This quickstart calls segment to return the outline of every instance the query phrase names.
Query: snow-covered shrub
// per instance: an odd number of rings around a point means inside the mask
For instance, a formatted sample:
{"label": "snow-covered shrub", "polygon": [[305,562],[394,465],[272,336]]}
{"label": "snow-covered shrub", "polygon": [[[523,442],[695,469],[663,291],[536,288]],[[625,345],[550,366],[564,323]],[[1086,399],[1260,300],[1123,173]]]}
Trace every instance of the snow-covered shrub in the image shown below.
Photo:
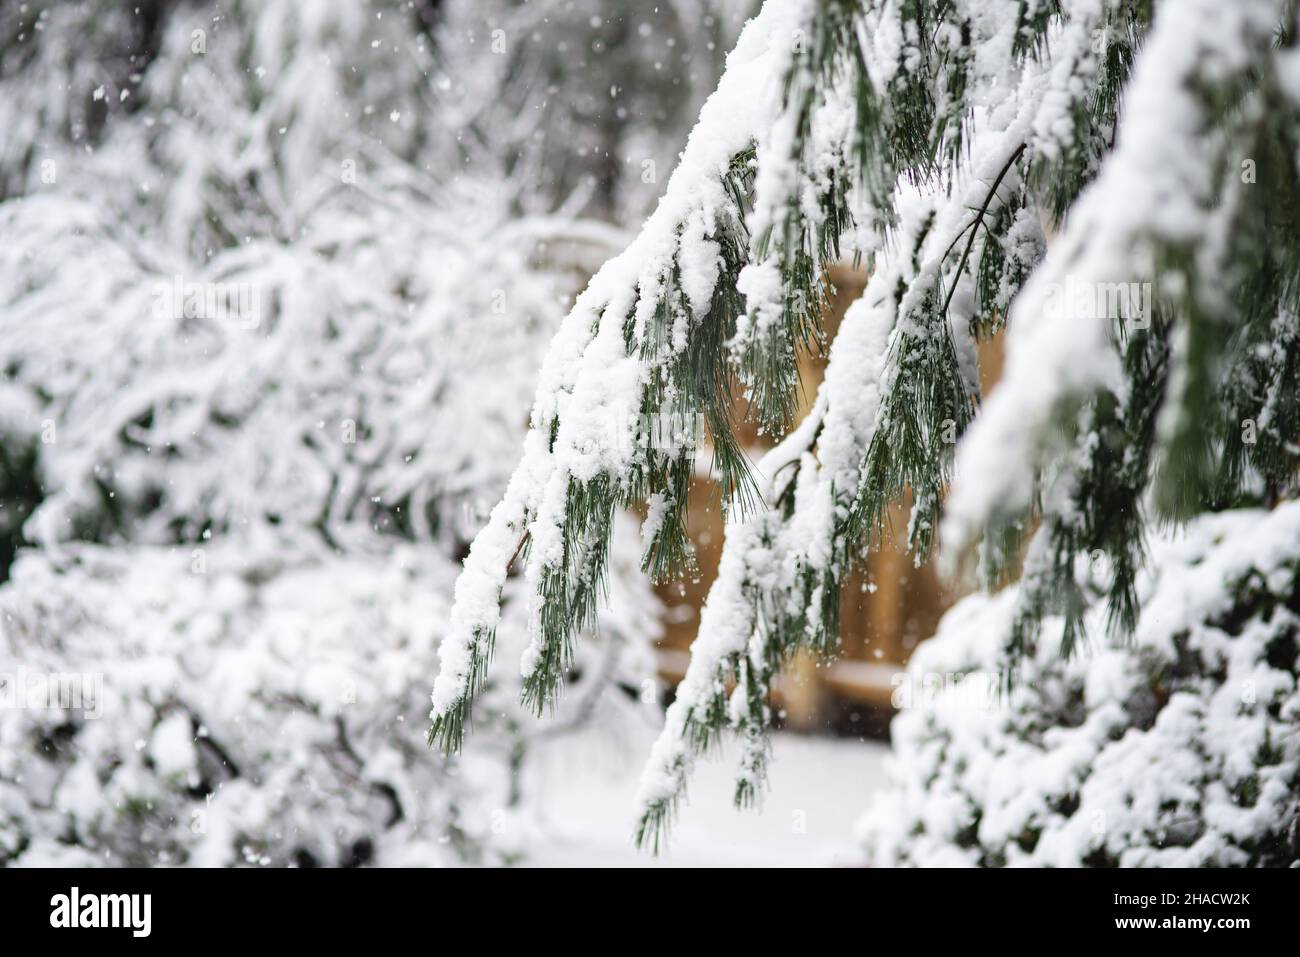
{"label": "snow-covered shrub", "polygon": [[[598,651],[582,651],[574,681],[582,700],[540,728],[530,722],[516,735],[518,683],[494,681],[479,715],[490,744],[482,753],[454,763],[428,752],[424,738],[427,697],[424,676],[433,664],[456,567],[430,546],[401,546],[385,559],[329,555],[287,561],[277,543],[241,541],[198,548],[72,546],[55,557],[36,551],[23,552],[0,599],[0,681],[17,683],[11,694],[24,695],[32,675],[85,676],[82,707],[35,707],[29,698],[0,709],[0,864],[201,865],[298,865],[500,863],[527,852],[530,817],[509,772],[531,746],[543,747],[568,725],[583,724],[588,739],[640,727],[643,746],[654,725],[642,711],[640,682],[648,671],[649,644],[635,623],[650,620],[634,595],[614,589],[626,617],[605,630]],[[519,603],[503,623],[502,641],[518,643],[525,632]]]}
{"label": "snow-covered shrub", "polygon": [[[88,201],[41,194],[0,205],[0,230],[14,239],[0,253],[0,326],[9,387],[27,391],[25,408],[11,407],[5,425],[32,441],[46,428],[39,461],[48,493],[28,534],[48,540],[118,532],[135,541],[191,540],[205,529],[265,523],[342,535],[350,528],[388,530],[424,540],[449,526],[465,535],[475,506],[518,448],[543,339],[558,320],[563,278],[529,265],[530,242],[492,218],[490,209],[421,201],[422,217],[340,204],[318,210],[308,237],[292,245],[261,239],[221,252],[196,271],[150,247],[142,234],[122,243],[123,226]],[[216,314],[207,314],[201,298],[209,290],[223,291]],[[388,194],[397,202],[410,195],[393,187]]]}
{"label": "snow-covered shrub", "polygon": [[[1056,651],[1062,621],[1053,618],[1008,698],[982,694],[1000,666],[1016,590],[967,598],[946,615],[935,638],[920,646],[909,667],[909,687],[918,691],[892,724],[895,758],[893,785],[860,823],[866,860],[874,865],[1279,866],[1300,863],[1300,502],[1267,511],[1238,511],[1202,516],[1178,536],[1153,543],[1151,570],[1141,583],[1142,616],[1131,647],[1094,647],[1066,661]],[[1090,634],[1102,635],[1106,603],[1101,599],[1089,611]]]}
{"label": "snow-covered shrub", "polygon": [[[444,533],[471,535],[517,450],[545,344],[577,279],[560,260],[566,242],[604,248],[613,231],[553,210],[557,198],[516,142],[487,144],[449,85],[448,70],[486,102],[495,83],[520,84],[496,73],[500,56],[462,41],[478,18],[461,4],[430,23],[407,4],[384,0],[353,4],[300,0],[162,5],[119,24],[99,0],[82,0],[77,17],[38,5],[10,26],[14,66],[0,78],[0,102],[38,87],[77,43],[91,43],[84,22],[103,12],[104,51],[139,45],[129,95],[105,117],[103,136],[60,140],[45,126],[20,127],[31,151],[56,159],[57,177],[0,206],[0,315],[6,394],[0,442],[16,461],[36,449],[47,498],[26,534],[46,540],[116,535],[153,542],[190,539],[201,530],[261,522],[349,535],[376,529],[422,540]],[[58,98],[92,97],[91,78],[58,75]],[[532,75],[537,42],[510,52],[516,70]],[[512,39],[541,27],[526,10],[509,21]]]}

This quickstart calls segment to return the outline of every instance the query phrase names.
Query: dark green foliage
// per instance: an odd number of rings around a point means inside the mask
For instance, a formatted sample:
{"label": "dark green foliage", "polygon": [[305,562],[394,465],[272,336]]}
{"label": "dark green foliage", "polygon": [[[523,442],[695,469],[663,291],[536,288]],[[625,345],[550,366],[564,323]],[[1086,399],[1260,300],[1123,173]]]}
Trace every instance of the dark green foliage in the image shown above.
{"label": "dark green foliage", "polygon": [[1219,185],[1217,214],[1228,218],[1231,241],[1210,263],[1196,245],[1164,250],[1156,274],[1186,277],[1177,310],[1186,318],[1180,356],[1181,389],[1172,397],[1177,404],[1154,494],[1163,517],[1182,521],[1206,509],[1238,504],[1240,495],[1250,496],[1255,474],[1268,487],[1255,491],[1274,501],[1286,490],[1294,488],[1300,457],[1300,420],[1297,416],[1297,359],[1290,345],[1300,306],[1300,173],[1296,165],[1300,108],[1283,94],[1271,60],[1262,59],[1245,73],[1200,92],[1217,126],[1206,137],[1220,144],[1214,176]]}
{"label": "dark green foliage", "polygon": [[1143,532],[1146,522],[1142,498],[1150,480],[1156,420],[1168,374],[1168,315],[1158,311],[1150,327],[1129,335],[1124,352],[1126,378],[1134,388],[1125,402],[1105,393],[1086,411],[1087,424],[1062,473],[1054,478],[1068,487],[1068,506],[1046,510],[1021,585],[1020,598],[1008,643],[1008,665],[1012,670],[1023,656],[1034,652],[1041,620],[1055,614],[1064,619],[1061,654],[1071,655],[1084,635],[1083,615],[1091,601],[1075,570],[1076,556],[1087,556],[1096,573],[1103,557],[1109,559],[1111,579],[1108,589],[1108,619],[1113,635],[1128,636],[1137,622],[1136,578],[1143,556]]}
{"label": "dark green foliage", "polygon": [[0,439],[0,583],[7,579],[9,568],[19,547],[23,544],[22,524],[41,501],[42,490],[37,470],[38,455],[36,442],[14,442],[5,437]]}

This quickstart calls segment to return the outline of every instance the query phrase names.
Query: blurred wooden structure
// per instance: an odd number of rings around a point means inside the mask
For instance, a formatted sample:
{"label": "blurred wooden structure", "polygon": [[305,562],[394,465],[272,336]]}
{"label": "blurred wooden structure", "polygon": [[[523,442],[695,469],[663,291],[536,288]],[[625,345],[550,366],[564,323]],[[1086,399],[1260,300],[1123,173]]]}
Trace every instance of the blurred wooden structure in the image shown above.
{"label": "blurred wooden structure", "polygon": [[[940,583],[931,564],[917,568],[903,545],[888,540],[872,551],[866,572],[853,575],[844,587],[841,608],[841,654],[834,663],[819,666],[810,656],[795,660],[773,690],[787,725],[802,728],[823,727],[847,713],[856,715],[862,710],[888,713],[895,678],[918,643],[932,634],[941,615],[957,597]],[[661,676],[672,685],[683,676],[702,607],[717,570],[724,534],[717,487],[711,477],[699,476],[691,488],[689,531],[697,552],[699,574],[689,580],[661,585],[658,590],[665,607],[665,632],[660,644],[659,663]],[[836,289],[826,321],[828,340],[834,337],[846,307],[861,294],[866,278],[863,273],[839,267],[831,274]],[[807,357],[801,362],[803,415],[811,403],[824,374],[825,358]],[[1001,363],[1000,342],[981,349],[981,377],[986,390],[996,379]],[[752,430],[742,436],[755,457],[771,445],[770,439]],[[907,507],[896,506],[892,524],[901,531],[907,527]]]}

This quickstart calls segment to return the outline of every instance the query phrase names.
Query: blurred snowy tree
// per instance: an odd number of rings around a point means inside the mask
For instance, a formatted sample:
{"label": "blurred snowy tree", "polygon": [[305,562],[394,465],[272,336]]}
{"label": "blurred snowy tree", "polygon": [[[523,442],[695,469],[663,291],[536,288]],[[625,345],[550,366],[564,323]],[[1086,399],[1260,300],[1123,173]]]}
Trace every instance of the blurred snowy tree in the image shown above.
{"label": "blurred snowy tree", "polygon": [[456,123],[469,131],[465,143],[467,160],[476,161],[485,146],[493,157],[503,157],[537,192],[519,197],[527,209],[560,201],[623,223],[639,215],[659,195],[695,115],[720,75],[724,54],[732,46],[745,17],[758,9],[755,0],[672,0],[658,5],[604,0],[572,0],[552,4],[515,0],[453,0],[444,4],[439,39],[441,78],[456,113]]}
{"label": "blurred snowy tree", "polygon": [[57,176],[57,160],[72,146],[95,146],[101,139],[112,115],[134,111],[141,101],[131,97],[158,48],[159,19],[170,0],[143,0],[130,6],[105,2],[62,3],[35,1],[5,5],[0,14],[0,121],[7,134],[0,146],[0,199],[51,184]]}

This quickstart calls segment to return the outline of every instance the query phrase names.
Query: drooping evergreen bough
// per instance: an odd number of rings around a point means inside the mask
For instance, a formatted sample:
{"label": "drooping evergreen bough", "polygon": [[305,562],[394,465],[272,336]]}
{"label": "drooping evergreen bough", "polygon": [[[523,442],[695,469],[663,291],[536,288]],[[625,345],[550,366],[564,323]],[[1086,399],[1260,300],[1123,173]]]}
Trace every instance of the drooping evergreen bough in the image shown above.
{"label": "drooping evergreen bough", "polygon": [[[697,755],[730,728],[743,748],[735,801],[751,803],[765,780],[770,682],[793,651],[835,652],[840,584],[879,539],[890,503],[911,500],[906,539],[919,563],[929,556],[941,518],[948,569],[972,555],[986,585],[1022,578],[1000,647],[1003,674],[1037,651],[1044,616],[1061,616],[1059,655],[1079,644],[1087,601],[1074,565],[1104,558],[1106,627],[1120,641],[1136,627],[1144,529],[1236,505],[1270,505],[1294,492],[1300,445],[1300,295],[1300,76],[1294,3],[1254,0],[769,0],[744,31],[656,210],[631,246],[597,273],[567,318],[546,360],[521,464],[465,562],[433,696],[431,741],[457,749],[491,654],[502,586],[518,556],[532,597],[532,641],[522,660],[525,701],[540,713],[554,703],[579,630],[590,624],[601,595],[610,525],[619,507],[645,505],[644,567],[663,578],[690,563],[684,512],[696,451],[630,439],[637,415],[702,415],[728,515],[725,548],[686,673],[643,778],[638,843],[657,848]],[[870,281],[841,324],[812,411],[795,427],[800,351],[820,348],[827,264],[851,254],[870,270]],[[1003,382],[981,411],[976,344],[1007,327]],[[752,467],[736,440],[736,392],[761,428],[784,437]]]}

